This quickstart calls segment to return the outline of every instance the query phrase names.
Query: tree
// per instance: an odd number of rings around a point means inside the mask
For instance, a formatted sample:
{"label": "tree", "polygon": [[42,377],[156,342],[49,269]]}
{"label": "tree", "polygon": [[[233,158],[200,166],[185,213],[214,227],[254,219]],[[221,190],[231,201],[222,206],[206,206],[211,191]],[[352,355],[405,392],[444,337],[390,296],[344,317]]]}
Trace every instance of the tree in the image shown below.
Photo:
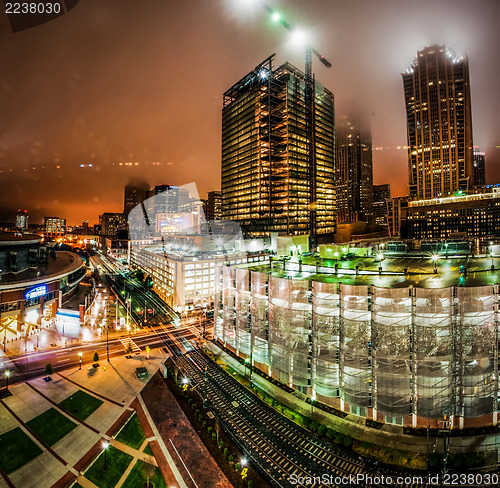
{"label": "tree", "polygon": [[127,354],[131,354],[133,351],[133,347],[131,342],[129,342],[126,347],[126,352]]}
{"label": "tree", "polygon": [[93,356],[93,360],[94,362],[98,362],[99,360],[99,355],[97,351],[95,351]]}
{"label": "tree", "polygon": [[50,375],[54,373],[53,367],[51,363],[47,363],[45,366],[45,373],[46,375]]}
{"label": "tree", "polygon": [[144,463],[143,468],[143,473],[147,480],[147,485],[146,485],[148,488],[154,486],[152,485],[154,484],[150,483],[150,479],[154,476],[155,472],[155,466],[149,463]]}

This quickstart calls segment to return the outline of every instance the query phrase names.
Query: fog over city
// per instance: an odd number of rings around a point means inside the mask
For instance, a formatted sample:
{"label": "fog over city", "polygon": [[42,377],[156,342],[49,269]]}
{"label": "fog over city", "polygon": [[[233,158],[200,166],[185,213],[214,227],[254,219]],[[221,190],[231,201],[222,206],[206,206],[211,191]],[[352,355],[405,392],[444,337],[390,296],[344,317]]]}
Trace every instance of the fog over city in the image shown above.
{"label": "fog over city", "polygon": [[[123,210],[123,185],[138,176],[153,184],[181,185],[195,180],[202,198],[207,191],[220,189],[221,111],[223,92],[271,54],[276,52],[276,64],[288,61],[303,70],[303,50],[289,42],[289,34],[282,26],[274,24],[258,3],[250,0],[149,0],[84,0],[56,20],[13,34],[6,14],[0,15],[1,74],[0,89],[0,221],[13,221],[18,208],[28,209],[32,223],[39,223],[44,215],[60,215],[73,225],[85,219],[95,222],[102,211],[117,212]],[[442,44],[469,58],[474,142],[486,155],[486,183],[500,183],[500,132],[497,120],[499,111],[500,2],[493,0],[426,0],[417,2],[402,0],[267,0],[292,25],[304,29],[312,45],[334,65],[329,70],[313,59],[315,78],[335,94],[337,117],[353,109],[365,117],[372,128],[374,184],[391,183],[392,196],[408,194],[406,122],[401,74],[414,59],[418,51],[431,44]]]}

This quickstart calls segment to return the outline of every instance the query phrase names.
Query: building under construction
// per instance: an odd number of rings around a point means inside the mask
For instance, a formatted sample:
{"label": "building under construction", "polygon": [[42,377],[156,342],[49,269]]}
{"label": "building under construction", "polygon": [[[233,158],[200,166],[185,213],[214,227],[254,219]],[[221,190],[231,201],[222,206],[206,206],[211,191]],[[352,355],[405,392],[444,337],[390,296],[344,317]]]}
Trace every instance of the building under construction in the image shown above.
{"label": "building under construction", "polygon": [[[312,125],[308,120],[306,102],[306,86],[304,74],[287,62],[274,70],[272,55],[224,93],[222,116],[222,172],[221,181],[222,203],[222,218],[240,223],[246,237],[267,237],[274,232],[281,232],[289,235],[302,234],[331,234],[335,233],[334,139],[334,95],[317,82],[313,82]],[[308,153],[312,144],[313,154]]]}
{"label": "building under construction", "polygon": [[341,411],[382,422],[411,427],[438,427],[445,416],[454,429],[497,424],[499,408],[498,353],[498,285],[489,283],[486,273],[482,286],[442,286],[436,288],[420,287],[416,281],[401,281],[401,277],[363,274],[349,282],[331,274],[318,274],[317,267],[289,263],[289,270],[244,266],[223,266],[217,281],[215,335],[228,348],[274,378],[317,400]]}

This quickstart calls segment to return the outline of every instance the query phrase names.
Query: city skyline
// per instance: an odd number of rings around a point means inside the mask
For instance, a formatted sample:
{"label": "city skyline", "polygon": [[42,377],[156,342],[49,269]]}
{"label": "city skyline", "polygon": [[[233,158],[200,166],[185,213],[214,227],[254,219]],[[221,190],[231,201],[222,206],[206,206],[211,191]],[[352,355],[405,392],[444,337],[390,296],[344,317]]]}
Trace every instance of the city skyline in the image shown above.
{"label": "city skyline", "polygon": [[[220,113],[222,95],[233,82],[274,51],[277,55],[277,64],[288,61],[300,69],[303,65],[302,51],[289,45],[286,32],[272,24],[258,5],[252,11],[235,6],[244,3],[226,0],[217,2],[189,2],[180,9],[172,2],[151,2],[149,10],[132,2],[82,2],[61,18],[32,29],[12,34],[6,15],[0,17],[0,42],[7,47],[0,55],[5,70],[1,86],[4,114],[0,128],[0,176],[2,183],[0,221],[14,220],[18,208],[28,209],[31,223],[41,222],[44,215],[58,215],[72,225],[86,218],[95,223],[100,212],[119,212],[123,207],[123,187],[134,177],[143,176],[152,187],[161,183],[183,185],[198,174],[201,194],[218,189],[221,145]],[[314,30],[312,44],[334,64],[329,71],[313,60],[315,78],[335,95],[337,117],[345,114],[353,104],[369,117],[373,136],[374,184],[390,183],[393,196],[408,194],[405,110],[401,74],[410,66],[418,51],[431,44],[444,44],[469,58],[474,142],[486,156],[487,184],[499,181],[499,139],[495,121],[500,101],[495,95],[499,69],[491,62],[500,43],[494,22],[500,12],[498,3],[484,0],[473,5],[466,1],[421,2],[414,7],[390,0],[371,5],[358,1],[268,2],[294,24]],[[354,24],[359,31],[352,35]]]}

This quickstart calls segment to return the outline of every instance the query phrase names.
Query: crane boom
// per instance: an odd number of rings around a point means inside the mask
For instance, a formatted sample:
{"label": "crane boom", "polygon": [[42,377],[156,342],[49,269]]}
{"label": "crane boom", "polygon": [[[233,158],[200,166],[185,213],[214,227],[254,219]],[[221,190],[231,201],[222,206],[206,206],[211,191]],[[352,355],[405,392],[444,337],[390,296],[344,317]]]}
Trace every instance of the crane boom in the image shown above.
{"label": "crane boom", "polygon": [[[295,30],[289,23],[280,17],[279,13],[267,5],[266,3],[262,2],[262,6],[266,12],[270,14],[272,18],[276,19],[281,25],[291,32],[294,32]],[[332,64],[321,54],[316,50],[310,46],[311,51],[325,67],[330,68],[332,67]]]}

